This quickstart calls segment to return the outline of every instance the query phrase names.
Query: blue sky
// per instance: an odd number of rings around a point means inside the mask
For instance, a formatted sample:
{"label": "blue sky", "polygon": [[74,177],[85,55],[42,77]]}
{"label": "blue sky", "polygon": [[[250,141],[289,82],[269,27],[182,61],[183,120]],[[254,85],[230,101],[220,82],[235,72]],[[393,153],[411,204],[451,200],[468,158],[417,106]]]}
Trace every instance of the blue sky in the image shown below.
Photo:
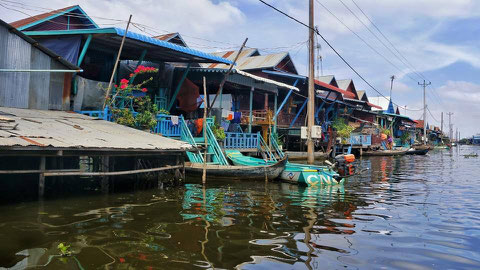
{"label": "blue sky", "polygon": [[[433,117],[428,114],[427,121],[431,124],[438,126],[441,112],[453,112],[453,122],[464,137],[480,132],[480,31],[480,0],[381,0],[354,0],[389,39],[414,68],[425,77],[432,81],[432,86],[427,88],[427,102]],[[299,73],[307,74],[307,29],[268,8],[256,0],[145,0],[87,1],[53,0],[47,1],[18,0],[26,6],[16,5],[16,9],[24,13],[13,11],[0,6],[0,18],[9,22],[25,17],[25,13],[34,15],[50,9],[62,8],[68,5],[79,4],[101,26],[125,26],[128,15],[132,12],[134,22],[150,26],[143,29],[132,29],[138,32],[143,31],[151,35],[179,31],[190,46],[205,51],[216,51],[237,48],[245,38],[250,38],[246,46],[260,48],[263,54],[289,50]],[[393,101],[416,110],[422,107],[422,90],[416,83],[421,80],[407,64],[402,63],[386,48],[337,0],[318,0],[315,4],[316,17],[315,22],[321,32],[332,44],[363,76],[385,95],[389,94],[389,77],[394,74],[398,79],[394,82]],[[353,78],[357,89],[367,91],[368,96],[378,96],[375,91],[366,86],[325,44],[321,43],[324,71],[324,75],[333,74],[338,79]],[[265,0],[307,23],[308,0]],[[395,67],[374,52],[320,6],[319,2],[326,6],[343,22],[392,63]],[[342,0],[367,26],[379,36],[373,26],[361,13],[352,0]],[[421,116],[421,111],[408,111],[407,115],[418,120]],[[12,8],[12,4],[0,0],[6,6]],[[115,21],[106,18],[121,20]]]}

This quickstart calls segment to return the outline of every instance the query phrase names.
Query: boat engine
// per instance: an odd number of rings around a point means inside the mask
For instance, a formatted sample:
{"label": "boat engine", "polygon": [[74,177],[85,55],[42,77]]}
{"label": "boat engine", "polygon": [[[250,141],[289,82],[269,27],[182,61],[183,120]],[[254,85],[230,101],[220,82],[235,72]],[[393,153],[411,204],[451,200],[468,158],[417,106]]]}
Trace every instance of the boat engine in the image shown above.
{"label": "boat engine", "polygon": [[343,177],[355,175],[355,166],[352,164],[355,160],[355,156],[352,154],[348,154],[344,155],[337,155],[335,158],[335,166],[339,175]]}

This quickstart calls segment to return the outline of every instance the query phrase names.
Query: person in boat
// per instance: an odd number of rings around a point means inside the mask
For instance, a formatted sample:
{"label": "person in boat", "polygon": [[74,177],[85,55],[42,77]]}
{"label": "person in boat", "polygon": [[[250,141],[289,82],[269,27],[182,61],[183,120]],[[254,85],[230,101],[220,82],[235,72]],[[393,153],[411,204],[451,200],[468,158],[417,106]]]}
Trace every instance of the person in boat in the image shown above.
{"label": "person in boat", "polygon": [[388,149],[391,150],[393,149],[393,139],[391,135],[388,135],[387,144]]}

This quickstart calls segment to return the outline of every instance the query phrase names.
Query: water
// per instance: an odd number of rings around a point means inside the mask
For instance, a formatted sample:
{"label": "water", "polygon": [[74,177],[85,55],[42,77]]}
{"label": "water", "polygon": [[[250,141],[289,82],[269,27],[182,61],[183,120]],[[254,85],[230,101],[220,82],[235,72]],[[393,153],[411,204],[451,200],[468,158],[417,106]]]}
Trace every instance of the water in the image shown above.
{"label": "water", "polygon": [[[426,156],[376,157],[361,159],[360,166],[371,169],[360,177],[354,178],[343,188],[304,188],[288,184],[256,182],[220,182],[210,179],[206,189],[194,183],[164,191],[154,190],[105,196],[100,195],[15,204],[0,207],[0,266],[21,269],[28,267],[52,269],[93,269],[109,267],[115,269],[185,269],[217,268],[268,269],[378,269],[480,269],[480,263],[480,158],[464,158],[461,154],[480,153],[480,148],[463,146],[452,151],[435,151]],[[58,243],[70,245],[71,257],[59,257]]]}

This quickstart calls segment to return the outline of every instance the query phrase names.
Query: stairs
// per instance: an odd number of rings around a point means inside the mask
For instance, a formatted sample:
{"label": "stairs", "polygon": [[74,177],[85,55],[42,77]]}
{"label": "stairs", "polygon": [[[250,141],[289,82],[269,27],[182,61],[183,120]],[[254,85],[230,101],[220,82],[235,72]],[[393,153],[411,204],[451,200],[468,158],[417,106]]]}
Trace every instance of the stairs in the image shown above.
{"label": "stairs", "polygon": [[216,165],[229,165],[229,164],[211,129],[210,127],[213,125],[213,119],[209,118],[207,120],[206,130],[207,134],[208,146],[205,150],[205,142],[204,137],[193,137],[182,115],[179,120],[181,124],[181,140],[187,142],[191,144],[199,150],[196,152],[187,152],[187,156],[192,163],[204,163],[204,159],[205,151],[207,151],[207,164]]}

